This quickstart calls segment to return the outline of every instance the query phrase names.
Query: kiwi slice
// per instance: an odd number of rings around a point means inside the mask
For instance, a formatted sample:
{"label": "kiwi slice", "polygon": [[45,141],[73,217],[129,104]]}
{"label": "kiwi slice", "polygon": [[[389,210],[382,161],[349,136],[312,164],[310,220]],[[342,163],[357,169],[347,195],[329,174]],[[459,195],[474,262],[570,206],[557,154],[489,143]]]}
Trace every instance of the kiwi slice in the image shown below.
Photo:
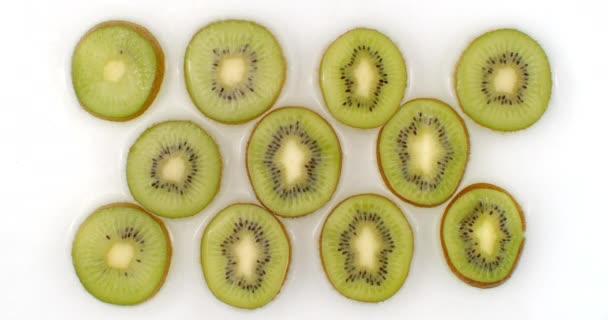
{"label": "kiwi slice", "polygon": [[469,186],[460,192],[451,202],[446,209],[441,222],[441,241],[444,255],[452,272],[465,282],[473,286],[484,288],[494,287],[504,282],[512,273],[518,261],[524,243],[525,221],[521,207],[511,195],[503,189],[494,185],[483,183]]}
{"label": "kiwi slice", "polygon": [[201,242],[201,263],[205,279],[209,288],[218,299],[230,305],[241,308],[254,309],[269,303],[279,293],[288,271],[290,260],[290,245],[288,237],[281,222],[262,207],[252,204],[234,204],[224,209],[217,214],[205,229]]}
{"label": "kiwi slice", "polygon": [[341,150],[339,141],[333,129],[323,118],[313,111],[300,107],[284,107],[267,114],[255,127],[249,140],[247,148],[246,159],[249,178],[257,197],[263,205],[276,214],[287,217],[297,217],[313,212],[329,201],[337,186],[341,170]]}
{"label": "kiwi slice", "polygon": [[448,200],[451,195],[455,192],[463,176],[468,159],[469,149],[468,133],[465,124],[458,114],[448,105],[438,100],[432,99],[416,99],[406,103],[390,120],[381,130],[377,142],[377,159],[379,168],[385,182],[389,189],[403,200],[418,206],[430,207],[438,205]]}
{"label": "kiwi slice", "polygon": [[166,121],[152,126],[144,131],[130,148],[127,163],[127,180],[129,188],[135,200],[148,210],[158,215],[170,218],[177,218],[191,216],[203,210],[212,200],[218,191],[220,185],[222,166],[221,156],[218,147],[212,137],[203,129],[191,121]]}
{"label": "kiwi slice", "polygon": [[473,41],[463,53],[458,63],[455,75],[455,82],[456,90],[462,109],[475,121],[481,125],[498,131],[513,131],[527,128],[540,119],[547,107],[550,99],[552,88],[551,69],[546,55],[543,49],[536,41],[526,34],[520,31],[512,29],[500,29],[485,33]]}
{"label": "kiwi slice", "polygon": [[203,114],[212,119],[226,123],[240,123],[248,121],[262,114],[272,106],[280,94],[285,78],[285,63],[282,50],[276,38],[264,27],[254,22],[239,20],[226,20],[212,23],[204,27],[194,35],[187,49],[184,64],[186,85],[193,102]]}
{"label": "kiwi slice", "polygon": [[331,44],[324,53],[320,67],[319,75],[320,85],[326,106],[336,119],[349,126],[360,128],[374,128],[382,125],[396,112],[403,98],[407,80],[406,64],[398,47],[385,35],[375,30],[363,28],[358,28],[349,31],[342,35]]}
{"label": "kiwi slice", "polygon": [[132,119],[140,115],[151,105],[159,90],[164,74],[164,54],[159,44],[155,38],[148,30],[141,26],[127,21],[108,21],[94,27],[83,36],[75,48],[72,59],[72,78],[74,89],[80,104],[85,110],[100,118],[116,121],[124,121]]}
{"label": "kiwi slice", "polygon": [[126,305],[138,304],[152,297],[160,288],[164,282],[170,265],[172,251],[170,238],[163,222],[145,211],[141,207],[127,203],[115,203],[99,208],[88,217],[79,228],[73,241],[72,252],[72,260],[77,275],[84,288],[99,300],[113,304]]}
{"label": "kiwi slice", "polygon": [[320,253],[325,272],[329,280],[335,289],[343,295],[352,299],[369,302],[379,302],[387,299],[397,292],[403,284],[408,274],[413,252],[413,235],[408,221],[400,209],[390,200],[382,196],[374,194],[362,194],[348,198],[336,206],[326,219],[322,228],[320,239]]}

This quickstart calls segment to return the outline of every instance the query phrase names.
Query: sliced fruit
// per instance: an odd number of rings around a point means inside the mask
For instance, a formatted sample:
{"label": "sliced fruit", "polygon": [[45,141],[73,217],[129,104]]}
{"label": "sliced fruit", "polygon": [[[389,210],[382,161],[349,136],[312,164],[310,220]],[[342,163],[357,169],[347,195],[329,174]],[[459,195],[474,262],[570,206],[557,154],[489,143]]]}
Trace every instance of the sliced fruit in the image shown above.
{"label": "sliced fruit", "polygon": [[447,201],[456,190],[463,176],[466,167],[469,151],[468,133],[465,124],[458,114],[448,105],[438,100],[430,99],[416,99],[405,104],[391,120],[381,129],[377,144],[377,159],[380,170],[386,184],[393,192],[403,200],[418,206],[435,206]]}
{"label": "sliced fruit", "polygon": [[451,202],[446,209],[441,224],[441,241],[444,254],[450,268],[455,275],[470,285],[483,288],[494,287],[504,282],[512,273],[518,261],[524,242],[525,221],[521,207],[510,194],[501,188],[490,184],[481,183],[469,186],[460,192]]}
{"label": "sliced fruit", "polygon": [[393,202],[386,198],[375,194],[363,194],[348,198],[339,204],[328,216],[323,226],[320,238],[320,252],[325,272],[329,280],[335,289],[343,295],[352,299],[369,302],[376,302],[386,300],[397,292],[402,286],[408,274],[413,252],[413,236],[409,223],[403,213]]}
{"label": "sliced fruit", "polygon": [[462,109],[475,121],[483,126],[496,130],[505,131],[513,131],[526,128],[538,121],[545,111],[548,105],[552,89],[551,71],[547,56],[542,48],[536,41],[526,34],[520,31],[512,29],[500,29],[485,33],[474,40],[464,52],[457,66],[455,77],[456,90]]}
{"label": "sliced fruit", "polygon": [[127,181],[133,197],[148,210],[158,215],[170,218],[177,218],[191,216],[201,211],[212,201],[219,189],[222,169],[222,162],[218,147],[212,137],[203,129],[193,122],[187,121],[167,121],[151,126],[142,133],[130,149],[127,161]]}
{"label": "sliced fruit", "polygon": [[335,191],[341,171],[341,152],[339,140],[332,128],[321,116],[310,110],[299,107],[284,107],[269,113],[255,127],[249,140],[246,154],[248,174],[255,193],[262,204],[275,214],[287,217],[297,217],[313,212],[327,203]]}
{"label": "sliced fruit", "polygon": [[72,251],[72,260],[78,278],[87,291],[100,300],[109,303],[123,305],[131,305],[140,303],[152,297],[160,288],[163,284],[168,271],[171,259],[171,241],[163,222],[149,214],[139,207],[128,203],[116,203],[99,208],[86,219],[79,228],[73,242]]}
{"label": "sliced fruit", "polygon": [[203,28],[195,34],[187,48],[184,65],[187,89],[194,103],[203,114],[214,120],[227,123],[239,123],[248,121],[259,116],[272,106],[280,94],[285,78],[285,63],[281,47],[275,37],[264,27],[254,22],[239,20],[226,20],[212,23]]}
{"label": "sliced fruit", "polygon": [[373,128],[383,125],[397,110],[403,98],[407,80],[407,75],[405,62],[399,49],[387,36],[375,30],[363,28],[357,28],[347,32],[334,41],[327,49],[322,59],[319,73],[320,85],[327,108],[337,120],[347,125],[359,128]]}
{"label": "sliced fruit", "polygon": [[252,309],[260,307],[268,303],[279,293],[288,271],[290,259],[290,242],[281,222],[266,210],[256,205],[250,204],[235,204],[224,209],[209,223],[204,232],[201,243],[201,262],[206,282],[209,288],[218,299],[235,307]]}
{"label": "sliced fruit", "polygon": [[142,26],[127,21],[110,21],[99,24],[86,33],[81,39],[75,49],[72,59],[72,79],[75,92],[82,107],[93,115],[107,120],[124,121],[132,119],[140,115],[151,105],[157,94],[164,76],[164,55],[159,44],[152,34]]}

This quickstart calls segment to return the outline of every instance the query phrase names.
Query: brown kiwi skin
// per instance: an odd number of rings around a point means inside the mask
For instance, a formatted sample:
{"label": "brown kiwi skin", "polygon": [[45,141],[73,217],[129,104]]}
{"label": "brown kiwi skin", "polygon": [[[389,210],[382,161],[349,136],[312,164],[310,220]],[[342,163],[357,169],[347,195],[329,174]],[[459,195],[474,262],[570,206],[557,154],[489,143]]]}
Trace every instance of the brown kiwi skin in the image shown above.
{"label": "brown kiwi skin", "polygon": [[[470,154],[470,138],[467,127],[462,117],[448,104],[440,100],[433,98],[419,98],[407,101],[404,105],[410,102],[421,100],[426,101],[433,101],[446,106],[455,114],[462,125],[465,132],[468,152],[466,153],[465,166],[464,170],[453,192],[444,200],[435,204],[421,204],[408,199],[399,194],[391,185],[382,168],[382,164],[381,160],[379,146],[380,148],[380,139],[383,131],[386,124],[380,129],[376,143],[376,156],[378,169],[385,184],[392,193],[403,201],[419,207],[430,208],[439,206],[449,200],[455,193],[461,183],[466,171]],[[387,123],[391,120],[389,119]]]}
{"label": "brown kiwi skin", "polygon": [[95,113],[89,109],[78,99],[81,108],[96,117],[106,120],[118,122],[125,122],[136,118],[142,114],[148,109],[155,99],[159,91],[164,78],[165,68],[165,58],[164,53],[158,41],[150,31],[144,27],[138,24],[132,22],[119,20],[112,20],[97,24],[81,37],[74,51],[74,53],[83,40],[91,33],[105,27],[118,26],[127,27],[135,31],[144,38],[151,44],[157,60],[157,67],[155,75],[155,78],[148,96],[142,107],[135,113],[127,117],[111,117]]}
{"label": "brown kiwi skin", "polygon": [[[127,153],[127,158],[138,139],[146,132],[154,127],[161,124],[173,122],[187,122],[191,123],[195,125],[207,133],[216,147],[218,151],[220,163],[219,170],[220,171],[218,184],[216,190],[208,204],[203,208],[199,211],[192,214],[188,216],[176,217],[167,217],[159,215],[158,216],[165,218],[172,219],[180,219],[192,217],[200,213],[206,209],[210,205],[211,205],[215,198],[219,193],[221,191],[224,172],[224,161],[222,153],[220,148],[216,141],[214,136],[210,133],[202,126],[195,122],[191,120],[166,120],[164,121],[157,122],[149,126],[140,133],[131,145]],[[131,185],[129,184],[127,178],[127,185],[131,194]],[[127,167],[125,164],[125,180],[127,175]],[[154,212],[148,211],[155,215],[157,214],[153,213]]]}
{"label": "brown kiwi skin", "polygon": [[186,77],[186,61],[184,55],[183,71],[184,77],[184,81],[186,84],[186,89],[190,98],[192,102],[201,113],[206,117],[214,121],[225,124],[230,125],[237,125],[246,123],[254,119],[259,117],[269,110],[276,102],[281,94],[283,88],[286,80],[286,65],[287,63],[282,46],[277,37],[269,29],[262,25],[250,20],[229,19],[227,20],[218,20],[210,23],[202,27],[197,31],[194,34],[189,42],[188,47],[194,38],[199,33],[204,29],[209,26],[216,23],[230,21],[245,21],[256,25],[262,28],[271,34],[275,39],[279,45],[279,49],[281,50],[281,55],[283,58],[283,70],[284,76],[280,85],[279,91],[272,101],[268,105],[259,115],[250,118],[244,119],[240,121],[230,122],[219,120],[212,118],[198,107],[193,97],[193,93],[191,91],[188,87]]}
{"label": "brown kiwi skin", "polygon": [[[147,301],[156,295],[161,288],[164,284],[170,268],[172,257],[172,239],[170,234],[164,223],[160,218],[144,209],[144,208],[138,205],[132,203],[126,202],[116,202],[112,203],[98,207],[92,214],[101,210],[110,208],[119,207],[123,207],[136,209],[141,211],[146,214],[158,223],[164,235],[167,242],[167,259],[164,270],[161,280],[158,285],[154,292],[145,299],[135,304],[140,304]],[[99,300],[107,303],[111,302],[104,301],[96,297]],[[71,255],[73,256],[73,252]]]}
{"label": "brown kiwi skin", "polygon": [[472,286],[484,289],[495,287],[505,282],[510,277],[517,266],[525,241],[525,237],[522,241],[518,250],[516,258],[510,271],[503,279],[493,282],[480,282],[466,277],[460,273],[452,263],[448,255],[446,245],[443,236],[444,225],[447,214],[452,205],[463,195],[468,192],[477,189],[489,189],[501,192],[507,195],[514,203],[519,213],[522,224],[522,231],[526,231],[526,223],[522,208],[512,195],[504,189],[495,185],[487,183],[476,183],[466,187],[457,194],[448,205],[445,210],[441,221],[440,234],[442,250],[447,263],[452,272],[462,281]]}
{"label": "brown kiwi skin", "polygon": [[[324,58],[330,46],[336,41],[347,33],[354,30],[359,29],[367,29],[375,31],[384,35],[391,40],[391,41],[397,48],[401,54],[403,59],[406,71],[406,82],[404,91],[401,96],[399,100],[404,101],[405,93],[408,89],[410,82],[409,76],[407,76],[409,69],[406,61],[402,51],[397,44],[393,39],[384,33],[376,29],[361,26],[359,27],[352,28],[342,33],[326,46],[322,55],[321,60],[317,68],[317,77],[318,83],[326,110],[333,116],[333,115],[327,106],[327,101],[324,93],[321,87],[321,71],[323,63]],[[385,123],[378,126],[372,127],[358,127],[352,126],[341,121],[334,117],[338,122],[349,127],[366,130],[367,129],[374,129],[379,127],[383,127],[399,110],[399,106],[388,119]]]}
{"label": "brown kiwi skin", "polygon": [[[290,237],[283,223],[270,211],[266,208],[254,203],[238,202],[230,205],[220,210],[216,214],[209,222],[207,226],[211,224],[212,221],[217,218],[219,213],[230,208],[234,206],[241,205],[252,205],[262,209],[270,213],[273,218],[277,221],[281,228],[287,240],[289,248],[289,254],[284,278],[282,280],[279,291],[277,291],[276,295],[267,303],[269,303],[276,298],[282,289],[285,282],[287,278],[291,266],[292,250],[292,245]],[[201,269],[203,269],[202,264],[202,257],[200,254],[200,248],[199,251],[199,260],[201,263]],[[257,308],[237,307],[233,306],[231,307],[242,309],[255,309]],[[202,241],[205,233],[204,229],[200,241],[200,246],[202,246]],[[207,283],[207,275],[203,272],[204,279]],[[211,290],[210,290],[218,300],[222,301]],[[260,306],[259,308],[264,306]]]}
{"label": "brown kiwi skin", "polygon": [[[452,75],[454,92],[457,98],[459,107],[471,120],[480,126],[496,131],[501,132],[513,132],[523,130],[528,128],[539,121],[547,110],[545,110],[539,119],[525,127],[520,128],[512,130],[503,130],[491,128],[479,122],[468,113],[464,109],[462,102],[458,94],[457,85],[457,74],[460,63],[464,54],[466,50],[485,34],[490,32],[502,30],[515,30],[519,31],[519,29],[509,28],[502,28],[498,29],[490,30],[476,37],[476,38],[469,42],[468,46],[464,49],[462,51],[456,64]],[[551,94],[548,101],[549,104],[551,99]],[[537,40],[529,36],[535,41]],[[548,55],[547,58],[548,61]]]}
{"label": "brown kiwi skin", "polygon": [[[415,242],[412,228],[407,217],[401,208],[393,201],[387,197],[379,194],[373,193],[362,193],[360,194],[352,195],[344,199],[335,205],[331,211],[324,220],[318,240],[318,249],[322,267],[325,275],[328,281],[332,286],[336,292],[340,293],[339,291],[329,277],[327,269],[325,267],[325,263],[323,259],[322,248],[322,243],[323,231],[328,219],[341,204],[352,198],[359,196],[376,196],[381,197],[391,202],[396,206],[397,206],[404,216],[406,222],[408,226],[412,232],[412,257],[414,256],[415,246]],[[378,301],[359,300],[350,298],[340,294],[341,295],[347,298],[355,301],[359,301],[371,303],[378,303],[383,301]],[[405,276],[404,284],[409,274],[410,269],[408,267],[408,272]],[[403,285],[403,282],[402,285],[393,295],[399,291]],[[388,300],[391,296],[385,299],[384,301]],[[410,267],[411,267],[411,260],[410,262]]]}
{"label": "brown kiwi skin", "polygon": [[[304,107],[296,106],[286,106],[273,110],[272,112],[268,113],[258,121],[254,127],[250,135],[245,148],[245,155],[246,153],[245,161],[245,165],[248,177],[250,184],[253,189],[253,182],[247,165],[249,156],[248,151],[251,140],[257,128],[262,121],[269,115],[280,110],[287,109],[304,109],[310,111],[314,113],[322,119],[331,129],[336,137],[338,142],[338,146],[340,150],[339,156],[340,158],[339,165],[339,169],[338,180],[332,191],[331,190],[332,195],[325,205],[330,202],[334,195],[338,185],[340,184],[340,180],[342,175],[342,163],[343,159],[342,148],[340,140],[334,129],[328,121],[323,117],[315,111]],[[253,190],[257,200],[264,206],[266,210],[278,216],[289,219],[302,217],[310,214],[317,210],[310,211],[297,216],[286,216],[276,212],[266,206],[259,196],[255,189]]]}

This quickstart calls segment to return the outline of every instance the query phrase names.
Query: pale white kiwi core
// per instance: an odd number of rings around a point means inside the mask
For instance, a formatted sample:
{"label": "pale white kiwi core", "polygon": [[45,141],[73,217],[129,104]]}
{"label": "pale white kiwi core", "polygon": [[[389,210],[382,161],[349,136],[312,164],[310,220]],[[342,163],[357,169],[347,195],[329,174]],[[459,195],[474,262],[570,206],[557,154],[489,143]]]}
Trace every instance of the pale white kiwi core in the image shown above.
{"label": "pale white kiwi core", "polygon": [[292,184],[304,176],[305,170],[304,166],[307,162],[307,158],[304,146],[300,142],[295,139],[287,139],[279,152],[279,157],[278,159],[283,170],[283,177],[288,185]]}
{"label": "pale white kiwi core", "polygon": [[135,249],[133,244],[129,242],[115,242],[111,247],[106,256],[106,262],[109,267],[117,269],[127,269],[132,261],[135,253]]}
{"label": "pale white kiwi core", "polygon": [[514,94],[514,90],[516,86],[518,78],[516,70],[510,66],[506,66],[496,70],[496,74],[493,82],[495,91],[510,94]]}
{"label": "pale white kiwi core", "polygon": [[103,72],[104,79],[108,81],[114,82],[118,82],[122,78],[125,73],[126,69],[125,63],[121,60],[110,60],[105,64]]}
{"label": "pale white kiwi core", "polygon": [[240,238],[240,240],[235,244],[234,249],[237,264],[236,267],[237,274],[246,278],[251,278],[254,274],[256,266],[256,261],[258,260],[259,254],[254,237],[250,234],[243,234]]}
{"label": "pale white kiwi core", "polygon": [[362,226],[359,231],[357,235],[353,239],[353,245],[356,253],[357,259],[357,264],[361,267],[370,270],[375,268],[376,266],[378,252],[380,249],[380,245],[372,226]]}
{"label": "pale white kiwi core", "polygon": [[435,168],[441,156],[442,147],[435,134],[429,131],[420,130],[417,136],[411,135],[408,144],[410,147],[410,154],[412,166],[420,170],[422,174],[427,175],[433,174],[433,168]]}
{"label": "pale white kiwi core", "polygon": [[372,92],[373,87],[374,88],[376,80],[376,70],[372,62],[368,59],[362,59],[356,66],[353,71],[353,75],[355,79],[356,87],[355,93],[362,97],[368,98]]}
{"label": "pale white kiwi core", "polygon": [[182,181],[184,177],[186,170],[186,162],[181,155],[176,155],[167,159],[161,164],[160,177],[165,181],[176,183],[178,183]]}
{"label": "pale white kiwi core", "polygon": [[493,220],[488,218],[481,221],[474,229],[474,234],[477,240],[478,245],[481,252],[489,256],[490,256],[494,253],[497,237],[498,232],[496,224]]}
{"label": "pale white kiwi core", "polygon": [[231,57],[224,57],[221,61],[219,67],[219,78],[221,82],[225,85],[230,86],[234,86],[240,83],[245,80],[246,70],[246,63],[243,57],[237,56],[233,56]]}

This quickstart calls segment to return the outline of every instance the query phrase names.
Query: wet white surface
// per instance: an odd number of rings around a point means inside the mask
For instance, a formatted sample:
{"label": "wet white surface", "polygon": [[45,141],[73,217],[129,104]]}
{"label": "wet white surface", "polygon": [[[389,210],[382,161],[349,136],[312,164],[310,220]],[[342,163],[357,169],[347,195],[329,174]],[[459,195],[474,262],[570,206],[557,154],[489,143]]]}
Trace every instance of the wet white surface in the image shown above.
{"label": "wet white surface", "polygon": [[[551,1],[514,0],[492,4],[486,1],[305,1],[301,2],[275,1],[79,1],[29,1],[11,4],[0,13],[3,72],[2,82],[3,112],[0,123],[3,210],[0,235],[0,319],[93,319],[461,319],[608,319],[606,291],[608,280],[606,185],[606,124],[608,120],[603,74],[606,45],[602,35],[608,28],[602,9],[591,3],[562,4]],[[527,130],[507,134],[492,132],[464,117],[471,136],[471,158],[460,188],[475,182],[492,182],[509,190],[523,206],[528,223],[526,244],[514,277],[498,288],[483,290],[470,287],[453,276],[443,258],[439,238],[439,223],[445,204],[435,208],[418,208],[396,199],[383,184],[376,166],[375,151],[376,130],[357,130],[337,123],[324,107],[317,83],[317,69],[323,50],[336,36],[356,26],[373,27],[395,40],[405,56],[409,75],[405,98],[434,97],[456,106],[451,75],[460,53],[477,34],[498,27],[517,27],[535,37],[547,51],[554,74],[554,93],[548,111],[539,122]],[[336,130],[344,152],[343,172],[337,191],[329,204],[307,217],[284,221],[293,243],[292,266],[281,293],[269,305],[254,311],[237,310],[216,300],[206,286],[199,263],[199,244],[204,226],[221,209],[235,202],[256,202],[247,178],[244,160],[245,145],[255,121],[236,126],[223,125],[204,117],[190,101],[183,79],[182,59],[191,36],[206,23],[223,18],[254,19],[270,28],[282,44],[288,65],[286,84],[275,106],[302,105],[321,113]],[[191,218],[166,221],[174,242],[174,257],[166,284],[152,300],[134,307],[117,307],[97,301],[83,289],[73,271],[70,256],[71,239],[78,224],[98,206],[114,201],[132,201],[125,180],[125,162],[129,146],[147,126],[167,119],[191,119],[213,134],[220,146],[225,168],[221,189],[214,201],[201,213]],[[317,246],[320,225],[330,209],[347,196],[364,192],[375,192],[389,197],[403,209],[415,232],[415,249],[410,274],[401,290],[386,302],[375,304],[358,303],[345,298],[334,291],[322,272]],[[137,119],[122,124],[97,119],[79,108],[70,82],[69,59],[79,37],[90,27],[107,19],[125,19],[144,25],[155,35],[166,53],[166,74],[159,95],[149,110]]]}

